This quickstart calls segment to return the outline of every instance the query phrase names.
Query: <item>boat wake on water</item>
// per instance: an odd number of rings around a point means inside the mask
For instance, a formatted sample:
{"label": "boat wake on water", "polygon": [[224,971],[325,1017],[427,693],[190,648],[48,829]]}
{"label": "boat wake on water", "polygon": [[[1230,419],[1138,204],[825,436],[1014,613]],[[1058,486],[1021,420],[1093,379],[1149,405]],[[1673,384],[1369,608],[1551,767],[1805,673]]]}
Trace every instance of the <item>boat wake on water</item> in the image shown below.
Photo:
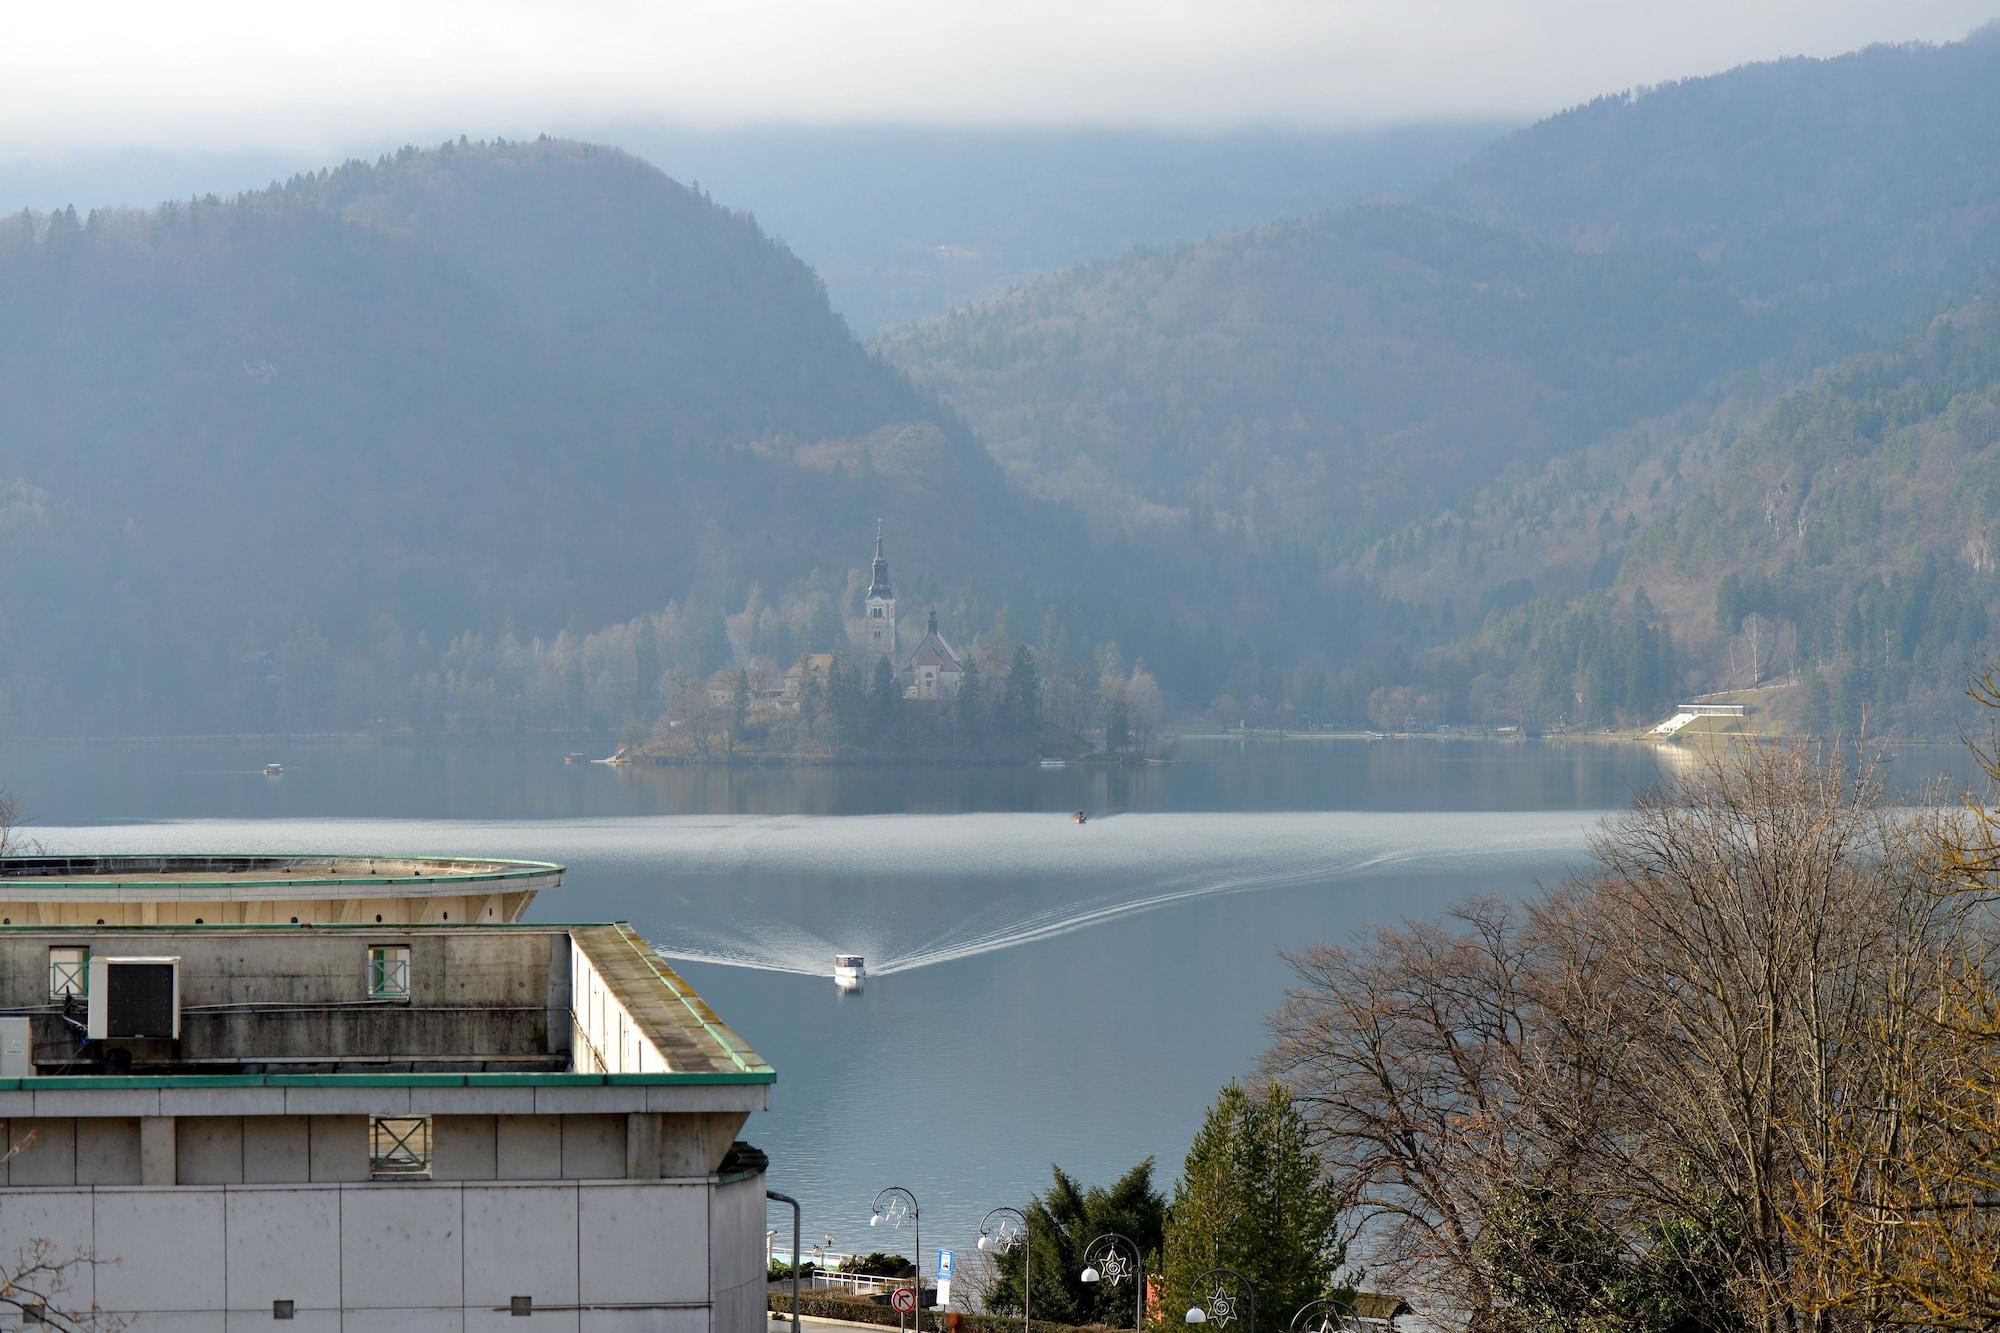
{"label": "boat wake on water", "polygon": [[[1559,871],[1582,850],[1597,813],[1546,816],[1330,815],[1126,816],[1124,837],[1071,854],[1054,863],[1003,839],[975,838],[950,861],[977,870],[929,877],[976,880],[978,905],[970,911],[859,911],[856,900],[829,909],[828,929],[687,929],[660,949],[670,959],[829,976],[835,952],[862,953],[871,976],[888,976],[1030,945],[1145,914],[1218,898],[1336,883],[1368,876],[1422,875],[1482,864],[1500,873]],[[912,867],[908,847],[873,855],[849,845],[814,848],[793,829],[782,860],[810,860],[815,878],[831,874],[880,887],[883,880],[919,879],[896,896],[905,899],[928,886]],[[1216,843],[1202,826],[1220,821],[1239,826],[1235,836]],[[907,919],[928,915],[949,920],[926,938]],[[936,821],[1018,821],[1018,816],[953,817]],[[1440,835],[1440,827],[1457,823],[1456,835]],[[879,894],[857,895],[876,908]],[[1426,826],[1430,836],[1401,836]]]}
{"label": "boat wake on water", "polygon": [[525,821],[335,819],[194,821],[39,829],[38,837],[54,851],[107,852],[229,846],[252,852],[360,847],[391,855],[406,850],[551,859],[568,865],[567,882],[534,910],[538,917],[632,920],[669,959],[813,976],[831,976],[835,953],[864,954],[869,975],[888,976],[1030,945],[1144,915],[1235,895],[1306,889],[1369,877],[1407,877],[1491,869],[1499,881],[1558,876],[1580,859],[1602,812],[1342,812],[1126,813],[1077,829],[1066,813],[836,816],[665,816]]}

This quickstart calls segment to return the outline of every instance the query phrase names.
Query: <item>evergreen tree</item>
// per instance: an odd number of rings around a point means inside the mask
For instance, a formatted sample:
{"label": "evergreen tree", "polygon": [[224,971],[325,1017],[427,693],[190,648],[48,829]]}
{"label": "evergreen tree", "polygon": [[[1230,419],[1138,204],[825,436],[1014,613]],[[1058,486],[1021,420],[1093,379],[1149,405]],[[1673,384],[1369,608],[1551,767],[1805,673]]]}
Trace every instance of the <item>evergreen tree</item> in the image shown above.
{"label": "evergreen tree", "polygon": [[837,654],[829,670],[827,686],[827,707],[836,747],[858,745],[864,737],[865,717],[863,687],[860,673],[846,664],[844,656]]}
{"label": "evergreen tree", "polygon": [[867,729],[870,742],[879,747],[892,746],[898,738],[902,692],[888,657],[877,658],[867,695]]}
{"label": "evergreen tree", "polygon": [[1740,576],[1733,571],[1724,575],[1718,584],[1716,607],[1716,625],[1718,632],[1725,638],[1731,637],[1737,632],[1743,617],[1749,608],[1745,606],[1743,585]]}
{"label": "evergreen tree", "polygon": [[1315,1299],[1344,1293],[1338,1276],[1346,1255],[1338,1233],[1339,1209],[1310,1148],[1305,1122],[1283,1087],[1273,1084],[1258,1098],[1232,1082],[1221,1091],[1191,1146],[1169,1210],[1165,1236],[1163,1272],[1168,1314],[1205,1302],[1211,1293],[1197,1288],[1200,1274],[1213,1267],[1228,1267],[1243,1275],[1254,1289],[1262,1328],[1282,1329],[1293,1312]]}
{"label": "evergreen tree", "polygon": [[1124,1250],[1128,1272],[1120,1281],[1081,1282],[1086,1250],[1096,1238],[1113,1232],[1134,1241],[1150,1268],[1157,1261],[1164,1234],[1165,1202],[1153,1183],[1154,1160],[1148,1158],[1124,1173],[1111,1187],[1084,1187],[1058,1166],[1052,1166],[1053,1181],[1049,1190],[1031,1199],[1022,1210],[1029,1220],[1029,1244],[1017,1244],[996,1256],[980,1299],[987,1310],[999,1314],[1020,1314],[1023,1266],[1032,1252],[1032,1307],[1037,1319],[1073,1325],[1131,1326],[1137,1275],[1129,1272],[1130,1254]]}
{"label": "evergreen tree", "polygon": [[732,745],[740,738],[746,725],[750,698],[749,680],[745,669],[739,668],[736,677],[732,700],[731,723],[731,741]]}
{"label": "evergreen tree", "polygon": [[826,699],[826,683],[819,672],[807,665],[802,674],[799,693],[799,713],[807,738],[812,736],[824,711]]}
{"label": "evergreen tree", "polygon": [[1018,739],[1032,737],[1038,723],[1040,692],[1038,671],[1033,651],[1023,643],[1014,649],[1002,701],[1003,722],[1010,738]]}
{"label": "evergreen tree", "polygon": [[982,677],[976,661],[968,659],[965,663],[955,702],[956,721],[961,745],[969,748],[978,746],[984,732],[983,719],[984,703]]}
{"label": "evergreen tree", "polygon": [[636,718],[647,719],[659,713],[659,693],[662,670],[657,631],[650,619],[637,622],[634,634],[634,684],[631,699],[631,712]]}
{"label": "evergreen tree", "polygon": [[1809,734],[1821,735],[1829,731],[1832,718],[1832,703],[1830,691],[1824,678],[1818,671],[1813,671],[1807,679],[1802,718],[1802,729]]}

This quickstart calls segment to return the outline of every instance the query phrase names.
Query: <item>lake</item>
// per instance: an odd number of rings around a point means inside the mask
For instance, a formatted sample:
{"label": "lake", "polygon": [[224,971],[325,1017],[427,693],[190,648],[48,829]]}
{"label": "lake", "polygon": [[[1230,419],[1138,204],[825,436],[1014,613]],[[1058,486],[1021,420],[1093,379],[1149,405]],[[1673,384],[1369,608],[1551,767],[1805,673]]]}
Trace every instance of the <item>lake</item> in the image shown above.
{"label": "lake", "polygon": [[[1278,952],[1439,911],[1473,894],[1519,895],[1582,864],[1592,828],[1656,778],[1677,752],[1620,744],[1292,741],[1182,743],[1172,764],[1142,768],[629,770],[562,764],[566,743],[197,742],[13,744],[0,751],[0,783],[17,794],[49,851],[359,851],[516,856],[564,862],[568,879],[532,909],[538,920],[630,920],[779,1071],[773,1108],[744,1131],[771,1155],[770,1184],[803,1200],[808,1244],[831,1234],[836,1249],[907,1248],[908,1236],[866,1227],[875,1191],[900,1183],[922,1201],[927,1254],[942,1244],[969,1252],[984,1211],[1044,1188],[1052,1161],[1088,1182],[1106,1182],[1144,1156],[1156,1157],[1164,1189],[1218,1086],[1252,1071],[1288,976]],[[1908,789],[1940,773],[1969,777],[1966,753],[1947,747],[1897,752],[1890,777]],[[840,996],[829,979],[833,952],[865,953],[871,977],[864,994]]]}

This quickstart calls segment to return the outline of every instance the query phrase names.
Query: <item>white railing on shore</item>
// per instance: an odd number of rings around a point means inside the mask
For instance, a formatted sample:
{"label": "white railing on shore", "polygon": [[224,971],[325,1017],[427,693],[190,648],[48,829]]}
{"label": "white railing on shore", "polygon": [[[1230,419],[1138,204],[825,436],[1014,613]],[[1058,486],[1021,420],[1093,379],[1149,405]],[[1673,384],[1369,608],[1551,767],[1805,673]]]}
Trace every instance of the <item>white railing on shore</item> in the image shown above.
{"label": "white railing on shore", "polygon": [[[840,1290],[852,1295],[876,1295],[910,1284],[914,1279],[906,1277],[902,1278],[837,1271],[840,1266],[860,1256],[850,1253],[814,1248],[805,1251],[805,1261],[816,1266],[804,1284],[812,1288]],[[790,1247],[767,1243],[767,1267],[773,1264],[791,1265],[793,1261]]]}
{"label": "white railing on shore", "polygon": [[852,1295],[874,1295],[890,1291],[909,1283],[911,1279],[851,1273],[833,1272],[815,1270],[810,1277],[810,1287],[817,1289],[837,1289]]}

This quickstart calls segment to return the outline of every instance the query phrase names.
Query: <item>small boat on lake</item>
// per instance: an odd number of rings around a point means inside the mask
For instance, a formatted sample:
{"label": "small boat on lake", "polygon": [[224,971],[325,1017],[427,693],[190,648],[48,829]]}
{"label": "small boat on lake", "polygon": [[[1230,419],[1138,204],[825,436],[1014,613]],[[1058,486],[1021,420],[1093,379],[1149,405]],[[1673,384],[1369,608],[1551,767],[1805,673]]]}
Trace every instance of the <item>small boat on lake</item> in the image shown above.
{"label": "small boat on lake", "polygon": [[834,978],[837,990],[845,993],[860,992],[865,980],[865,965],[864,956],[857,954],[836,954],[834,958]]}
{"label": "small boat on lake", "polygon": [[268,778],[282,777],[284,771],[282,764],[275,762],[270,762],[263,767],[262,774]]}
{"label": "small boat on lake", "polygon": [[587,753],[582,751],[576,751],[565,754],[565,764],[570,765],[581,765],[589,762],[589,757]]}

